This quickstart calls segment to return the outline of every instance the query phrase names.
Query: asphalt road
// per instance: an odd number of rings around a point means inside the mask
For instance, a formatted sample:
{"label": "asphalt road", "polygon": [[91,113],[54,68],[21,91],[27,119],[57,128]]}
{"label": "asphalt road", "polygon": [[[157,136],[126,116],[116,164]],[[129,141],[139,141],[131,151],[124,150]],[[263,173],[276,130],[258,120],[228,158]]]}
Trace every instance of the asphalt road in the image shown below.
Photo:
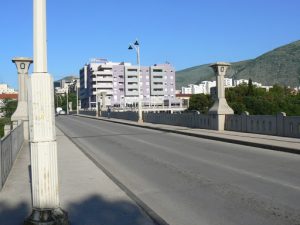
{"label": "asphalt road", "polygon": [[191,137],[158,131],[72,116],[60,116],[56,118],[56,125],[64,132],[78,145],[87,152],[144,202],[167,222],[171,225],[300,225],[300,155],[273,151],[233,144]]}

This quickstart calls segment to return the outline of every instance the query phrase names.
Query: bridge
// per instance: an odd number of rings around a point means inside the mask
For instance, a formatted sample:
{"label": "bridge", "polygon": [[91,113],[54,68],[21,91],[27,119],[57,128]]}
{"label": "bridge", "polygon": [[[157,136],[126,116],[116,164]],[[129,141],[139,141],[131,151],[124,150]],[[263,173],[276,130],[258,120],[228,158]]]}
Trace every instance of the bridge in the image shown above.
{"label": "bridge", "polygon": [[[300,139],[226,131],[218,131],[150,123],[139,124],[133,121],[102,117],[69,115],[56,117],[59,167],[59,174],[61,186],[61,203],[63,208],[67,210],[72,224],[140,224],[172,224],[176,225],[217,224],[298,224],[300,220],[300,204],[298,198],[300,191],[299,171],[300,167]],[[25,142],[3,189],[0,193],[0,224],[18,224],[17,221],[22,221],[30,212],[31,199],[28,143]],[[216,135],[224,139],[216,140]]]}
{"label": "bridge", "polygon": [[[223,85],[218,86],[218,98],[208,114],[160,112],[145,111],[141,115],[135,111],[101,111],[100,118],[95,112],[83,111],[73,115],[60,115],[56,117],[54,126],[53,108],[49,102],[51,92],[40,96],[31,94],[31,99],[27,99],[26,88],[29,64],[33,61],[27,58],[16,58],[12,60],[17,66],[21,85],[18,107],[12,117],[13,129],[6,127],[6,136],[1,140],[0,169],[1,178],[0,193],[0,224],[19,224],[27,217],[26,224],[32,224],[91,225],[97,224],[116,225],[192,225],[243,224],[247,225],[300,224],[300,117],[288,117],[283,112],[273,116],[250,115],[246,112],[241,115],[234,115],[232,110],[227,104]],[[228,63],[218,63],[213,65],[216,72],[217,83],[221,85]],[[29,79],[34,88],[42,88],[41,84],[51,87],[51,78],[45,84],[40,74],[36,74]],[[45,107],[40,105],[44,101],[49,101]]]}
{"label": "bridge", "polygon": [[228,225],[233,224],[254,225],[300,225],[300,219],[300,117],[288,117],[283,113],[273,116],[251,116],[246,112],[241,115],[236,115],[226,102],[223,82],[226,71],[230,64],[222,62],[211,65],[216,74],[217,92],[217,99],[207,115],[157,113],[115,112],[101,112],[101,117],[79,114],[54,117],[53,96],[53,82],[47,68],[46,27],[46,1],[34,0],[34,68],[32,76],[28,77],[28,69],[33,60],[28,58],[14,58],[19,77],[19,86],[18,107],[11,119],[14,125],[6,127],[6,136],[0,140],[0,224],[11,225],[23,224],[28,225],[160,225]]}

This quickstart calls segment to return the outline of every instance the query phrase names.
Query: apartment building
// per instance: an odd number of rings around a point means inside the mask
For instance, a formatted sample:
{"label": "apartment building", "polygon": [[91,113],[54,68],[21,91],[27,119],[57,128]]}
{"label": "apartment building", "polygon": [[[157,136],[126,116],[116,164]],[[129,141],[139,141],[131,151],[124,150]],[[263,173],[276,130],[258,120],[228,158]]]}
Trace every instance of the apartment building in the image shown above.
{"label": "apartment building", "polygon": [[[106,97],[105,102],[107,106],[118,107],[129,107],[136,106],[140,100],[143,106],[143,107],[155,105],[165,105],[180,104],[180,100],[176,100],[175,89],[175,69],[169,64],[165,64],[150,66],[141,66],[140,71],[138,71],[138,67],[129,63],[120,63],[110,62],[104,59],[93,59],[80,70],[80,96],[82,108],[96,108],[97,95],[103,92],[106,92]],[[140,80],[140,97],[138,89]],[[102,98],[97,100],[102,104]],[[138,76],[140,73],[140,78]]]}
{"label": "apartment building", "polygon": [[7,84],[2,83],[1,85],[0,83],[0,94],[16,94],[19,92],[15,91],[12,87],[11,89]]}

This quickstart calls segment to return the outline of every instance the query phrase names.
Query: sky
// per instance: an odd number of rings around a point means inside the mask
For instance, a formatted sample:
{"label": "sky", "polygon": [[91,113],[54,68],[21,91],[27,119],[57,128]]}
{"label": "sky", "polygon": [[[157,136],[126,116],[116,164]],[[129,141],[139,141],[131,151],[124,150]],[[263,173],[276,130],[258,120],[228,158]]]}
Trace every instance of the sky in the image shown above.
{"label": "sky", "polygon": [[[78,75],[80,69],[92,58],[105,58],[111,61],[136,63],[136,52],[128,50],[128,45],[138,39],[140,43],[141,59],[141,65],[150,65],[169,62],[174,66],[177,71],[194,66],[219,61],[233,62],[255,58],[264,53],[278,47],[295,41],[300,40],[300,0],[295,0],[106,0],[47,0],[47,15],[48,71],[56,80],[68,75]],[[33,19],[32,14],[33,0],[2,0],[1,4],[0,25],[1,32],[0,39],[0,83],[7,83],[12,87],[18,89],[16,68],[10,60],[14,57],[33,57]]]}

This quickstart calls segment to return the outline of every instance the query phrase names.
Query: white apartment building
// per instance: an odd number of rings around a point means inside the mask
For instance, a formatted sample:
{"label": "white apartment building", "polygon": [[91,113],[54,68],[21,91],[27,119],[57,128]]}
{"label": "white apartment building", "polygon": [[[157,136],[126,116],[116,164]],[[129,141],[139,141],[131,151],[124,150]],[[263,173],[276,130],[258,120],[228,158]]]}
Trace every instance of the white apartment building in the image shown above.
{"label": "white apartment building", "polygon": [[[211,94],[211,88],[216,87],[216,81],[202,81],[199,85],[193,84],[188,85],[188,87],[182,87],[181,89],[181,93],[184,94]],[[234,80],[231,78],[224,78],[224,84],[225,88],[228,88],[237,86],[241,84],[248,84],[249,81],[245,79],[235,80]],[[254,85],[258,87],[265,88],[267,91],[271,87],[267,86],[262,86],[262,84],[257,82],[253,82],[253,86]]]}
{"label": "white apartment building", "polygon": [[0,84],[0,94],[16,94],[19,93],[12,88],[9,88],[7,84]]}
{"label": "white apartment building", "polygon": [[[129,63],[119,63],[110,62],[104,59],[92,60],[80,70],[80,96],[83,108],[95,108],[97,100],[97,94],[105,92],[106,94],[105,104],[108,106],[117,107],[129,107],[136,106],[140,101],[143,106],[160,105],[164,105],[181,104],[176,100],[175,89],[175,69],[169,64],[165,64],[149,66],[141,66],[140,71],[138,71],[138,67]],[[140,82],[140,97],[139,95],[138,86],[138,82]],[[102,105],[101,99],[97,101]],[[138,74],[140,74],[140,78],[138,78]]]}

